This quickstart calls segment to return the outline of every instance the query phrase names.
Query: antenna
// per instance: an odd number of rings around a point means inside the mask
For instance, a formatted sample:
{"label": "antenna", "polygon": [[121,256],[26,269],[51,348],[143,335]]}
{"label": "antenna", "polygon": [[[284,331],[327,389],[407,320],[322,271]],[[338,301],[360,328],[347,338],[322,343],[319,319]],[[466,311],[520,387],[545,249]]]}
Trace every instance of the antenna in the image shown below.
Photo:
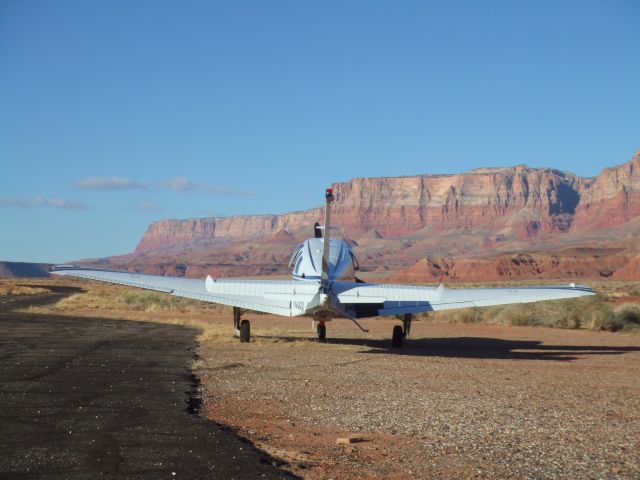
{"label": "antenna", "polygon": [[331,229],[330,225],[331,205],[334,201],[333,188],[327,188],[325,196],[326,200],[324,229],[323,250],[321,276],[321,284],[323,287],[327,286],[329,279],[329,264],[330,242],[330,236]]}

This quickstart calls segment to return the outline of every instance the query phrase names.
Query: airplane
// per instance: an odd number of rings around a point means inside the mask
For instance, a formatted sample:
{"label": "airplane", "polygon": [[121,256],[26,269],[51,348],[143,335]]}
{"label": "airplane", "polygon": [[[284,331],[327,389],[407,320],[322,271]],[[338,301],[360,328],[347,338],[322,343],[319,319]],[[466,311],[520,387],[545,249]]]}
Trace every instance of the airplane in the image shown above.
{"label": "airplane", "polygon": [[242,317],[249,311],[263,312],[290,317],[311,316],[316,324],[318,341],[326,342],[326,323],[340,317],[350,319],[363,331],[367,331],[358,322],[359,318],[395,316],[403,323],[393,327],[391,345],[400,348],[409,334],[414,314],[452,309],[522,303],[582,297],[596,294],[589,286],[572,284],[565,286],[535,286],[511,288],[447,288],[441,283],[438,287],[428,286],[366,283],[354,276],[360,266],[348,241],[331,238],[331,210],[335,199],[332,188],[325,191],[325,225],[314,224],[314,236],[298,245],[291,256],[292,280],[215,279],[208,275],[205,280],[105,270],[71,265],[59,265],[52,270],[51,274],[84,278],[162,292],[172,295],[225,305],[233,307],[233,324],[236,336],[243,342],[250,342],[250,321]]}

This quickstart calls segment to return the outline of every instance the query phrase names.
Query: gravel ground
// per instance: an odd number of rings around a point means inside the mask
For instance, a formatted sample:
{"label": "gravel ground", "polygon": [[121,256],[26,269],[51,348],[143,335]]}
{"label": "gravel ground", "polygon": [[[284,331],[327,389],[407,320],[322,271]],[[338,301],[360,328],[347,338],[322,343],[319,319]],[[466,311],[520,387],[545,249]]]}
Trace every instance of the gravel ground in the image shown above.
{"label": "gravel ground", "polygon": [[[215,421],[226,424],[273,455],[285,459],[295,472],[307,478],[640,478],[640,334],[629,334],[537,328],[438,324],[426,321],[414,323],[411,340],[402,350],[391,350],[387,337],[394,323],[388,319],[366,321],[371,331],[364,335],[347,321],[333,321],[329,326],[330,344],[318,344],[312,338],[308,320],[285,320],[263,315],[251,317],[255,341],[248,345],[213,339],[202,343],[196,369],[203,382],[205,413]],[[336,438],[359,434],[359,443],[336,445]],[[283,330],[275,333],[269,329],[275,324]]]}
{"label": "gravel ground", "polygon": [[[94,318],[99,310],[101,325],[107,326],[112,318],[195,325],[204,329],[194,369],[201,379],[203,405],[200,414],[227,426],[297,474],[308,479],[408,478],[594,478],[640,478],[640,333],[613,333],[539,328],[444,324],[425,321],[415,322],[409,344],[400,351],[389,348],[392,319],[365,320],[370,333],[361,333],[351,322],[339,320],[328,325],[329,344],[315,343],[309,320],[250,314],[254,341],[247,345],[232,339],[230,314],[211,309],[129,312],[119,297],[123,288],[88,285],[91,293],[59,307],[34,309],[50,318],[60,312]],[[172,396],[165,393],[151,397],[147,408]],[[338,446],[336,438],[353,436],[358,442]],[[203,461],[213,450],[197,443]],[[11,328],[0,340],[10,339]],[[193,352],[184,349],[189,362]],[[155,453],[167,455],[164,447]]]}

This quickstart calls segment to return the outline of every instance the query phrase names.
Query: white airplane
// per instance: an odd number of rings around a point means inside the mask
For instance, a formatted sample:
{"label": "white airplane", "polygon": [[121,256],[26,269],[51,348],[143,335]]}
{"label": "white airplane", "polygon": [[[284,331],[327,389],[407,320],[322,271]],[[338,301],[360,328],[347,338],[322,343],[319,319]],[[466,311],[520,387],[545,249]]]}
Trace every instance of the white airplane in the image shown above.
{"label": "white airplane", "polygon": [[112,271],[68,265],[57,266],[51,273],[58,275],[72,276],[164,292],[173,295],[232,306],[234,329],[242,342],[250,341],[250,322],[242,317],[247,311],[265,312],[289,317],[312,316],[317,323],[317,333],[319,341],[326,341],[326,322],[339,316],[351,319],[361,330],[366,331],[357,321],[363,317],[396,316],[403,323],[393,327],[392,342],[393,347],[401,347],[410,330],[413,315],[417,313],[461,308],[523,303],[579,297],[595,294],[590,287],[572,284],[565,286],[538,286],[511,288],[472,288],[446,289],[442,283],[438,287],[364,283],[354,276],[359,264],[350,246],[345,240],[331,239],[331,207],[334,201],[333,189],[326,189],[325,227],[315,224],[315,237],[305,241],[296,248],[291,258],[293,280],[212,279],[209,275],[205,280]]}

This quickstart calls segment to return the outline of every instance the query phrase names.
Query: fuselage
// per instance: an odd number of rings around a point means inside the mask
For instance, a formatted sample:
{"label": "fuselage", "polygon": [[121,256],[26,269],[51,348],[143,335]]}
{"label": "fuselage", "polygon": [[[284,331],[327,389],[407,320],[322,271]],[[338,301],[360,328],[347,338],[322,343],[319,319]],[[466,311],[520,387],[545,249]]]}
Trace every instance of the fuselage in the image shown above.
{"label": "fuselage", "polygon": [[[291,258],[292,274],[294,279],[305,281],[320,281],[321,277],[324,238],[311,238],[300,244],[294,251]],[[357,269],[357,262],[350,246],[346,241],[337,239],[330,239],[329,260],[328,276],[330,281],[354,275],[354,270]]]}

